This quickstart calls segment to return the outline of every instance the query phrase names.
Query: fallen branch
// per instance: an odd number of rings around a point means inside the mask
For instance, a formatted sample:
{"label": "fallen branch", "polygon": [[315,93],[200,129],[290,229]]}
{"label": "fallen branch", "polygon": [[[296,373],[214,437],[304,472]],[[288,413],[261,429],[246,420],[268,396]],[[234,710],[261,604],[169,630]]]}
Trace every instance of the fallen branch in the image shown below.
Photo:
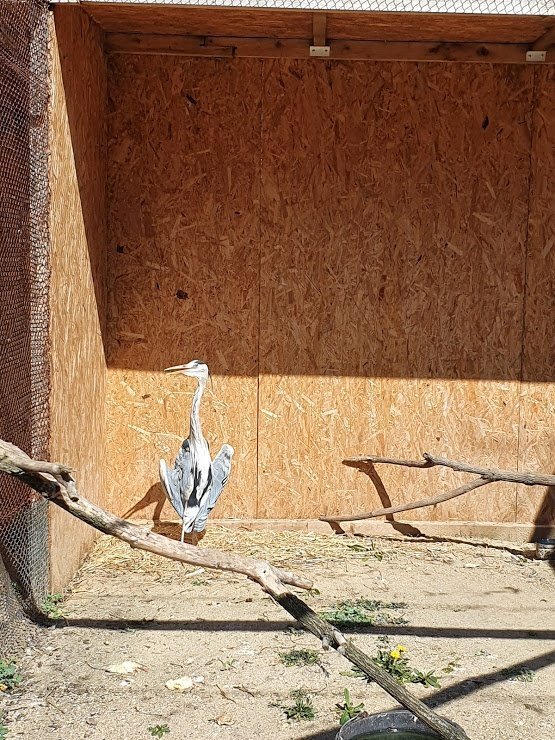
{"label": "fallen branch", "polygon": [[422,702],[412,695],[389,674],[350,642],[330,624],[321,618],[304,602],[292,593],[287,585],[307,589],[312,587],[311,582],[291,572],[276,568],[264,561],[214,550],[204,549],[184,543],[180,543],[131,523],[104,510],[79,495],[70,468],[59,464],[33,460],[17,447],[0,439],[0,470],[21,480],[54,504],[98,530],[127,542],[132,547],[175,560],[199,566],[243,574],[260,585],[283,608],[307,630],[320,639],[325,647],[331,647],[360,669],[367,677],[374,681],[390,695],[446,740],[468,740],[467,735],[431,710]]}
{"label": "fallen branch", "polygon": [[21,480],[54,504],[103,533],[119,538],[134,548],[144,550],[174,560],[202,567],[240,573],[259,584],[273,596],[289,592],[285,585],[306,589],[312,588],[312,582],[293,573],[272,566],[264,561],[209,549],[202,549],[190,544],[177,542],[166,537],[152,532],[144,527],[133,524],[104,510],[79,495],[68,467],[59,464],[33,460],[17,447],[0,440],[0,470]]}
{"label": "fallen branch", "polygon": [[356,468],[368,474],[373,470],[374,464],[388,464],[423,469],[438,466],[447,467],[459,472],[466,472],[475,474],[479,477],[451,491],[424,499],[360,514],[343,515],[320,517],[320,521],[335,522],[356,521],[378,517],[435,505],[465,494],[480,487],[495,482],[512,482],[530,486],[555,486],[555,475],[540,474],[483,468],[435,456],[425,452],[422,460],[417,461],[376,456],[365,456],[343,459],[343,464]]}

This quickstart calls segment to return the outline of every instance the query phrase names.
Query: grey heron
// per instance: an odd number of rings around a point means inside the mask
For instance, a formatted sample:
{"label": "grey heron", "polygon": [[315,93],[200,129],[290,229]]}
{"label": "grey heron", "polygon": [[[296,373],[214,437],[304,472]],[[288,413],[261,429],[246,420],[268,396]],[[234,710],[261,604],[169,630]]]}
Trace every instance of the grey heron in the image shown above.
{"label": "grey heron", "polygon": [[165,494],[182,520],[181,542],[183,542],[185,533],[203,531],[209,515],[228,480],[234,449],[225,443],[212,461],[208,443],[202,433],[199,410],[201,400],[209,375],[208,365],[200,361],[194,360],[186,364],[167,368],[163,372],[174,373],[179,372],[186,376],[196,378],[198,382],[191,407],[189,436],[184,440],[176,458],[173,469],[169,468],[164,460],[160,460],[160,478]]}

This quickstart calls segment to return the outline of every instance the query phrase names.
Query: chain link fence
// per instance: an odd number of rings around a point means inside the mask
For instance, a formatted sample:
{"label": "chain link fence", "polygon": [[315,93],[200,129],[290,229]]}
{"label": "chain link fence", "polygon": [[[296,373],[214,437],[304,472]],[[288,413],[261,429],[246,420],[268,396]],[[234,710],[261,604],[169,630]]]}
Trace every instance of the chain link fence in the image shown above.
{"label": "chain link fence", "polygon": [[[549,16],[555,14],[555,0],[112,0],[112,4],[123,2],[130,4],[202,6],[211,6],[236,8],[285,9],[331,11],[405,12],[424,13],[447,13],[497,15]],[[75,0],[54,0],[58,3],[72,2]],[[107,0],[87,0],[87,2],[96,2],[105,3]]]}
{"label": "chain link fence", "polygon": [[[16,444],[34,457],[45,458],[48,450],[48,171],[48,98],[49,84],[48,5],[44,0],[0,0],[0,380],[0,437]],[[22,616],[22,607],[29,614],[38,614],[46,594],[48,579],[47,504],[15,479],[0,476],[0,657],[15,655],[23,646],[30,626]]]}

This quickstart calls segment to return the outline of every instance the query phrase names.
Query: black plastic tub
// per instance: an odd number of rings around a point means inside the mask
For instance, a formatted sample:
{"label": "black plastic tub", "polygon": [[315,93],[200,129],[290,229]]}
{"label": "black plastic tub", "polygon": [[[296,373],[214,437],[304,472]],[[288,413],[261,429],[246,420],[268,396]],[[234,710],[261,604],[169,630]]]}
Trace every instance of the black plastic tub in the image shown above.
{"label": "black plastic tub", "polygon": [[[353,719],[346,723],[336,736],[336,740],[421,740],[425,738],[438,738],[439,736],[408,711],[404,710],[397,710]],[[453,722],[445,718],[454,728],[462,729]]]}

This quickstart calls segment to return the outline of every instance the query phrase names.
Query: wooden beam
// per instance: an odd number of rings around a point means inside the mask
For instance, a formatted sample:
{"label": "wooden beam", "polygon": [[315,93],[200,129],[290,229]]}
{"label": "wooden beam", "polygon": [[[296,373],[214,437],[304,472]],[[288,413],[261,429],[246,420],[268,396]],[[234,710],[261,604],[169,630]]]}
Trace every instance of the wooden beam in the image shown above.
{"label": "wooden beam", "polygon": [[326,46],[327,18],[325,13],[314,13],[312,17],[313,19],[313,46]]}
{"label": "wooden beam", "polygon": [[205,37],[173,35],[169,34],[141,34],[119,33],[107,33],[105,39],[105,45],[108,52],[132,54],[180,55],[187,56],[218,57],[234,57],[234,50],[232,45],[211,44],[206,46]]}
{"label": "wooden beam", "polygon": [[530,50],[537,51],[546,51],[555,44],[555,24],[545,33],[537,39],[532,46]]}
{"label": "wooden beam", "polygon": [[[114,53],[159,54],[218,57],[309,58],[310,40],[291,38],[276,39],[262,37],[258,38],[209,36],[205,37],[168,34],[143,34],[107,33],[106,38],[107,51]],[[337,40],[329,42],[331,48],[330,59],[355,60],[437,62],[461,62],[526,64],[526,51],[530,50],[528,44],[493,44],[471,43],[362,41]],[[546,61],[551,64],[555,58],[555,53],[550,52]]]}

